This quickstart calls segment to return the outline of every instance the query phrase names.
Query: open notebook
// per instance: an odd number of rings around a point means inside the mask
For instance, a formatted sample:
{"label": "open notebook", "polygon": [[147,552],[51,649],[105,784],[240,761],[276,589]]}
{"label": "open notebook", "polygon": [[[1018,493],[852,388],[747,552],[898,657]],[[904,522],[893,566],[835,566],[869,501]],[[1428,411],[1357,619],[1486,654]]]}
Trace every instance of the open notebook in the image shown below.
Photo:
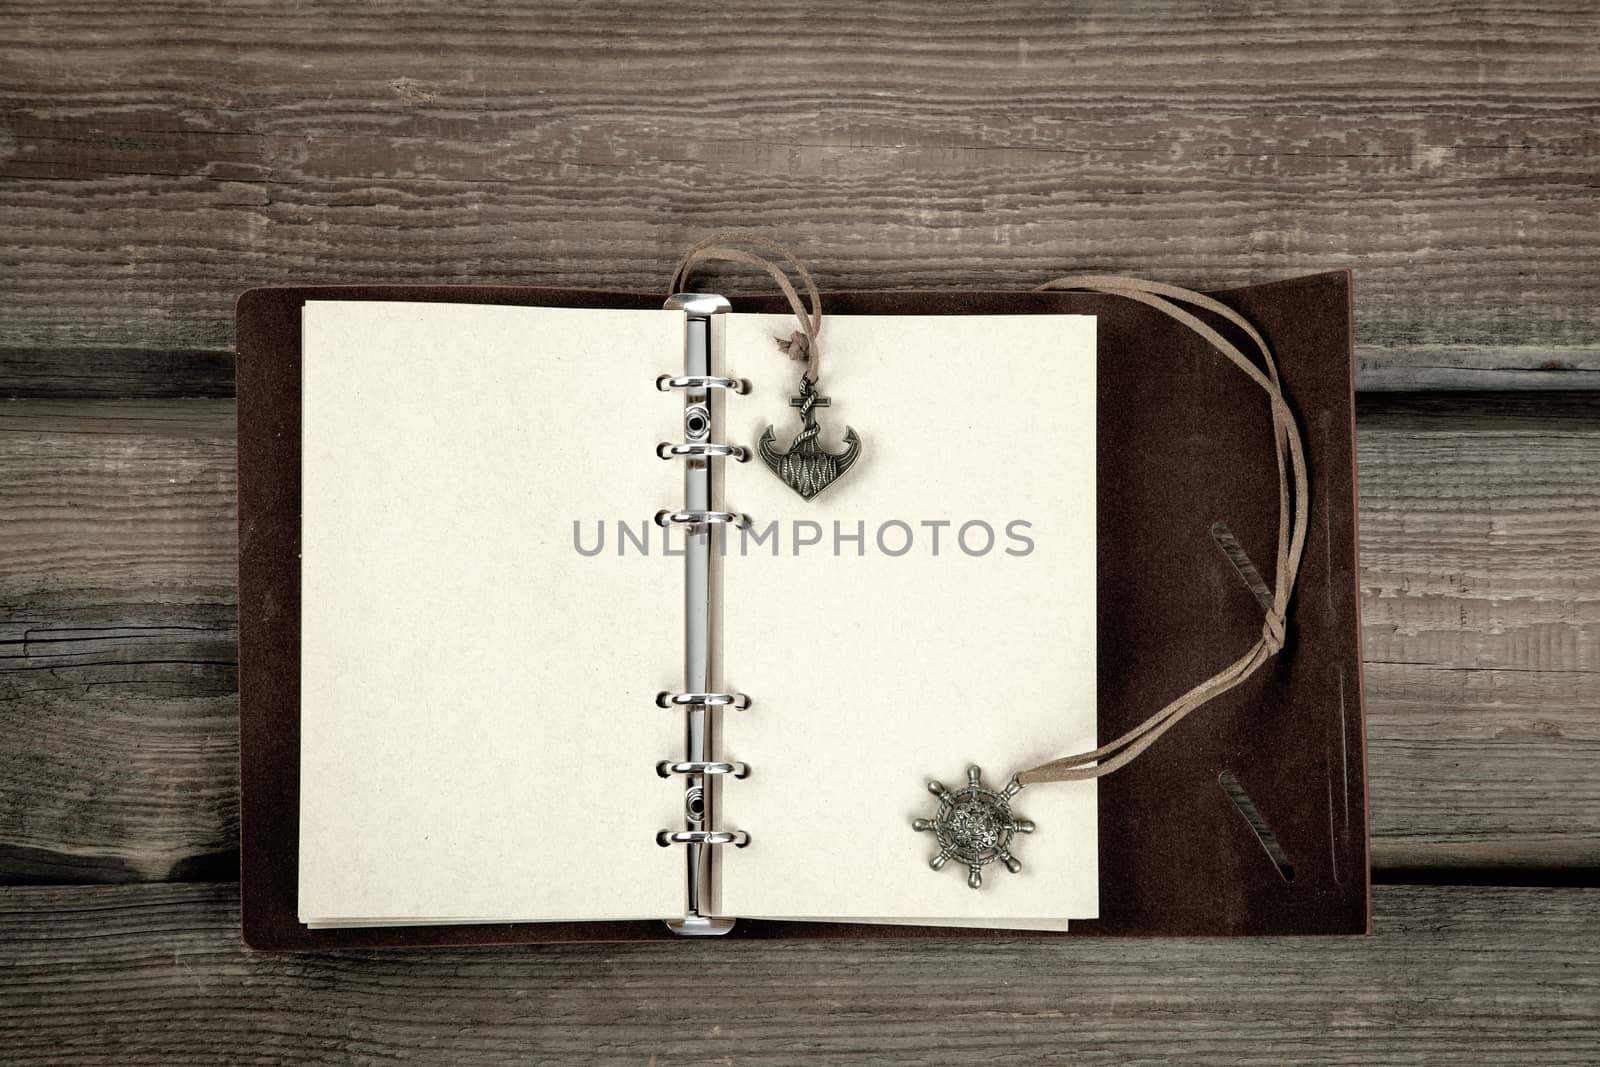
{"label": "open notebook", "polygon": [[[1020,874],[992,866],[979,893],[953,872],[930,873],[931,837],[910,828],[929,809],[928,778],[961,783],[970,762],[1001,783],[1016,769],[1096,745],[1096,330],[1092,315],[834,316],[824,327],[822,442],[833,451],[853,426],[864,446],[850,475],[807,502],[759,461],[660,459],[657,444],[685,440],[685,395],[656,381],[686,372],[686,311],[306,299],[301,316],[300,691],[298,917],[310,927],[682,918],[688,878],[704,877],[704,916],[1058,929],[1099,912],[1095,783],[1025,790],[1016,806],[1041,829],[1019,847]],[[684,506],[686,462],[712,464],[720,506],[749,516],[745,528],[719,528],[711,626],[722,685],[749,698],[749,708],[704,710],[720,759],[748,765],[746,777],[661,775],[658,764],[685,758],[685,709],[657,704],[685,687],[685,530],[652,517]],[[753,447],[769,423],[785,444],[801,425],[791,403],[799,371],[773,344],[794,328],[787,316],[719,313],[708,318],[710,371],[749,382],[749,392],[718,395],[716,439]],[[686,873],[689,846],[658,844],[658,833],[686,826],[686,789],[715,788],[715,824],[748,836],[744,846],[692,846],[706,870]]]}
{"label": "open notebook", "polygon": [[[695,888],[705,916],[737,916],[730,938],[1050,936],[1070,919],[1069,936],[1350,934],[1368,929],[1370,891],[1356,546],[1350,276],[1338,271],[1214,293],[1269,339],[1306,438],[1311,522],[1283,655],[1096,786],[1030,786],[1014,802],[1039,831],[1016,842],[1019,875],[990,864],[979,893],[956,870],[927,871],[934,844],[909,821],[933,814],[926,779],[958,785],[969,760],[996,786],[1019,767],[1120,736],[1260,638],[1261,608],[1214,534],[1220,522],[1269,579],[1279,514],[1271,424],[1257,387],[1196,334],[1138,302],[1085,292],[848,291],[825,294],[822,439],[835,452],[852,426],[864,449],[846,478],[804,503],[756,462],[717,461],[716,503],[750,515],[750,551],[716,555],[714,687],[749,694],[751,707],[709,714],[709,753],[751,772],[712,780],[710,823],[749,842],[707,847]],[[686,758],[694,710],[653,705],[689,680],[691,536],[677,528],[668,556],[650,516],[685,503],[696,472],[689,460],[655,458],[657,443],[683,440],[689,391],[654,382],[685,370],[693,315],[662,311],[662,293],[478,285],[302,285],[251,289],[238,300],[241,929],[249,946],[277,950],[671,939],[686,915],[691,844],[655,845],[659,831],[687,827],[690,780],[656,764]],[[754,388],[722,397],[712,440],[754,446],[768,424],[785,447],[801,425],[792,407],[798,369],[771,346],[792,328],[780,295],[736,296],[711,353]],[[964,553],[959,528],[979,520],[995,531],[990,552]]]}

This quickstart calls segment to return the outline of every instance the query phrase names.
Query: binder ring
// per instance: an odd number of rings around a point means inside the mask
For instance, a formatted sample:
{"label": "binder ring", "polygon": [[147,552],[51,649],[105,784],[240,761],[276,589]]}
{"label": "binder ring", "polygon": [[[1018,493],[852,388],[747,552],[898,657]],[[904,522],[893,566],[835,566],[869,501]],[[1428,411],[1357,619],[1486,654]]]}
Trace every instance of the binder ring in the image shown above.
{"label": "binder ring", "polygon": [[693,776],[730,774],[734,777],[741,779],[748,776],[749,768],[746,763],[735,761],[720,761],[716,762],[698,761],[664,761],[657,762],[656,771],[660,777],[666,778],[674,774]]}
{"label": "binder ring", "polygon": [[656,379],[656,386],[659,391],[666,392],[673,388],[696,389],[718,388],[727,389],[736,394],[745,394],[749,392],[749,384],[746,380],[721,376],[701,375],[684,375],[678,376],[663,374]]}
{"label": "binder ring", "polygon": [[701,705],[710,707],[715,706],[730,706],[738,710],[744,710],[751,706],[752,701],[747,695],[740,693],[669,693],[664,691],[657,694],[656,703],[658,707]]}
{"label": "binder ring", "polygon": [[749,843],[749,835],[744,831],[717,831],[695,830],[669,831],[663,830],[656,834],[656,843],[663,848],[673,844],[733,845],[742,848]]}
{"label": "binder ring", "polygon": [[694,525],[705,524],[723,524],[743,527],[749,524],[749,518],[741,513],[711,510],[688,509],[679,511],[664,509],[654,515],[654,521],[665,528],[669,523]]}
{"label": "binder ring", "polygon": [[670,459],[677,456],[696,457],[731,457],[740,463],[749,460],[749,451],[742,446],[717,443],[696,444],[692,443],[674,444],[663,442],[657,446],[656,453],[660,459]]}

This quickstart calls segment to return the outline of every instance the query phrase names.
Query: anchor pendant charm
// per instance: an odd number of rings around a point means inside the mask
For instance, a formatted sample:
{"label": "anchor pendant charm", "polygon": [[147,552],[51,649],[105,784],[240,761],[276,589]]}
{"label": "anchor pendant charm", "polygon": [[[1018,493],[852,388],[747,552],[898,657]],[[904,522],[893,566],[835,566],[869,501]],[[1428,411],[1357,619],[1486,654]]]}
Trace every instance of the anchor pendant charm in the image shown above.
{"label": "anchor pendant charm", "polygon": [[799,394],[790,400],[790,405],[799,409],[803,427],[786,451],[776,450],[774,428],[769,425],[760,438],[758,450],[769,469],[805,500],[810,500],[846,473],[860,457],[861,441],[853,428],[846,427],[844,452],[831,453],[823,449],[817,439],[820,432],[813,409],[819,406],[829,406],[832,401],[817,394],[815,383],[802,374]]}

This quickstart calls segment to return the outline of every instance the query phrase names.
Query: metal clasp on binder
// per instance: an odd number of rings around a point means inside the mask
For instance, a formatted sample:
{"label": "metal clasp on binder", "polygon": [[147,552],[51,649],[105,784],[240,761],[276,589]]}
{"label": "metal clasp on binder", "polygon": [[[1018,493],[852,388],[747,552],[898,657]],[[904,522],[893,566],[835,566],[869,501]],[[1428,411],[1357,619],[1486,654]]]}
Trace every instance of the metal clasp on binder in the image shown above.
{"label": "metal clasp on binder", "polygon": [[748,460],[748,451],[713,440],[723,425],[723,394],[746,392],[745,382],[720,376],[721,315],[732,309],[725,297],[707,294],[677,294],[666,300],[665,309],[685,311],[685,365],[683,375],[657,378],[657,389],[684,391],[683,442],[659,444],[656,454],[665,460],[683,460],[685,493],[682,509],[657,512],[656,522],[666,528],[680,527],[685,535],[684,692],[659,694],[657,705],[684,710],[686,751],[682,761],[661,761],[656,769],[663,777],[682,776],[685,788],[683,830],[660,830],[656,839],[660,846],[683,845],[686,855],[687,888],[685,917],[666,922],[678,935],[715,936],[731,931],[735,920],[715,917],[714,872],[720,845],[745,846],[750,838],[744,831],[720,829],[717,818],[720,778],[743,778],[750,770],[744,763],[722,761],[717,751],[722,707],[745,708],[751,702],[744,694],[723,692],[718,635],[722,554],[719,543],[725,527],[745,525],[744,515],[722,509],[717,498],[721,480],[715,463]]}

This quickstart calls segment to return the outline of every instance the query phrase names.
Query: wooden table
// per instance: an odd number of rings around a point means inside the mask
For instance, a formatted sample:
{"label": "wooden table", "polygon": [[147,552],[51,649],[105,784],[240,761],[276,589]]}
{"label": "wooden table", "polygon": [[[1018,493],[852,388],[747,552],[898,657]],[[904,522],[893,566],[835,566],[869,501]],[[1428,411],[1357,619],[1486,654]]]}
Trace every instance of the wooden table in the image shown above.
{"label": "wooden table", "polygon": [[[420,1061],[828,1063],[1594,1063],[1600,1055],[1600,399],[1600,15],[1592,2],[1307,5],[1310,13],[1099,0],[1071,5],[784,2],[736,13],[599,4],[7,1],[0,3],[0,386],[0,749],[0,1060],[12,1064]],[[1069,268],[1098,268],[1214,287],[1349,266],[1357,285],[1362,566],[1376,903],[1374,937],[1324,940],[661,945],[270,957],[245,952],[237,936],[236,664],[231,300],[251,284],[323,281],[490,281],[660,289],[678,252],[710,227],[756,224],[792,244],[829,287],[1024,286]]]}

